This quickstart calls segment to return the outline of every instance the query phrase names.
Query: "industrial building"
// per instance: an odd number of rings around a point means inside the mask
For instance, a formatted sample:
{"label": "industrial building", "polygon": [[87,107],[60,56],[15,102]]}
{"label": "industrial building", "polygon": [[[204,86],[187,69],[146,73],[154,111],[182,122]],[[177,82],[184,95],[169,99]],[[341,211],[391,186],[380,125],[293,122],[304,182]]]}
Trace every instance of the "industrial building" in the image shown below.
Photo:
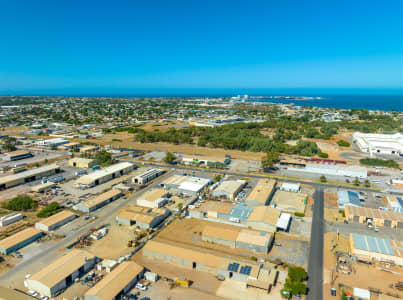
{"label": "industrial building", "polygon": [[46,139],[35,142],[35,144],[42,146],[51,147],[57,147],[64,144],[68,144],[69,142],[69,140],[62,138],[54,138],[50,139]]}
{"label": "industrial building", "polygon": [[231,157],[227,155],[223,157],[204,156],[190,155],[186,155],[182,157],[182,164],[189,165],[198,165],[202,164],[206,166],[219,164],[222,165],[228,165],[231,161]]}
{"label": "industrial building", "polygon": [[308,196],[304,193],[298,193],[283,191],[280,190],[275,193],[271,203],[272,206],[285,212],[288,212],[293,214],[298,213],[304,214],[305,208],[307,201]]}
{"label": "industrial building", "polygon": [[322,175],[338,176],[349,177],[355,177],[364,179],[368,176],[366,167],[356,166],[337,165],[323,164],[306,164],[306,166],[301,168],[299,167],[288,167],[287,169],[291,171],[304,172],[317,174]]}
{"label": "industrial building", "polygon": [[229,257],[224,257],[205,250],[198,250],[181,245],[151,240],[143,247],[143,256],[181,267],[209,273],[217,276],[222,276],[226,278],[244,282],[246,287],[252,287],[261,289],[268,292],[275,283],[277,279],[277,275],[278,271],[273,268],[267,268],[258,263],[250,261],[246,262],[238,259],[232,259]]}
{"label": "industrial building", "polygon": [[116,217],[116,222],[119,224],[131,226],[131,225],[135,225],[140,228],[145,229],[153,228],[157,226],[170,215],[170,211],[168,209],[158,208],[148,208],[136,206],[126,206],[121,209]]}
{"label": "industrial building", "polygon": [[168,190],[173,189],[173,190],[177,190],[181,184],[181,183],[186,181],[188,178],[188,176],[178,175],[173,175],[165,179],[161,184],[161,186]]}
{"label": "industrial building", "polygon": [[121,162],[116,164],[115,164],[93,172],[87,175],[85,175],[76,180],[75,187],[80,188],[90,188],[106,182],[115,178],[117,178],[125,174],[130,173],[134,169],[134,165],[129,162]]}
{"label": "industrial building", "polygon": [[235,223],[239,223],[244,221],[248,219],[254,208],[246,206],[242,204],[234,205],[227,203],[222,203],[218,202],[216,203],[213,202],[208,204],[207,211],[207,217],[217,219],[223,219],[228,220]]}
{"label": "industrial building", "polygon": [[359,195],[357,192],[343,190],[337,192],[338,200],[338,206],[340,209],[344,209],[345,205],[360,207],[362,206],[361,203]]}
{"label": "industrial building", "polygon": [[47,165],[40,167],[32,169],[19,173],[2,177],[0,179],[0,190],[2,190],[15,186],[34,181],[38,180],[46,176],[49,176],[60,172],[60,167],[55,164],[50,164],[52,165]]}
{"label": "industrial building", "polygon": [[391,211],[370,208],[362,207],[357,207],[349,205],[345,205],[345,219],[350,222],[365,224],[371,224],[379,226],[383,226],[387,227],[403,229],[403,213]]}
{"label": "industrial building", "polygon": [[73,283],[76,278],[79,278],[90,270],[96,263],[96,257],[88,252],[81,250],[73,250],[67,253],[63,256],[31,276],[27,279],[25,281],[26,286],[31,290],[38,292],[40,295],[50,297],[55,297]]}
{"label": "industrial building", "polygon": [[12,213],[5,216],[1,217],[0,218],[0,227],[4,227],[11,224],[23,219],[23,215],[20,213]]}
{"label": "industrial building", "polygon": [[141,278],[143,277],[145,269],[141,266],[132,261],[124,261],[111,272],[108,274],[99,282],[93,287],[85,293],[85,300],[108,300],[121,299],[121,296],[130,291]]}
{"label": "industrial building", "polygon": [[281,214],[277,221],[276,226],[277,230],[286,231],[288,231],[292,217],[291,214],[287,213],[281,213]]}
{"label": "industrial building", "polygon": [[93,159],[77,157],[73,158],[68,161],[68,165],[72,167],[83,168],[90,168],[95,165],[96,165],[96,161]]}
{"label": "industrial building", "polygon": [[178,188],[178,192],[184,194],[191,195],[195,195],[199,193],[212,182],[210,179],[203,178],[197,177],[188,177],[187,180],[181,183]]}
{"label": "industrial building", "polygon": [[272,243],[273,239],[273,235],[269,233],[256,231],[242,228],[235,226],[220,227],[214,226],[206,226],[202,233],[202,240],[205,241],[217,244],[221,244],[233,248],[237,248],[244,249],[259,253],[267,253]]}
{"label": "industrial building", "polygon": [[279,189],[282,191],[295,192],[295,193],[300,192],[301,187],[299,183],[290,183],[286,182],[282,184]]}
{"label": "industrial building", "polygon": [[147,171],[132,178],[132,182],[136,184],[142,185],[146,184],[152,180],[158,177],[164,173],[164,171],[160,169],[152,169]]}
{"label": "industrial building", "polygon": [[376,154],[398,156],[403,156],[403,134],[399,133],[391,134],[368,134],[357,132],[355,132],[352,137],[353,143],[355,143],[361,151],[367,153],[371,154]]}
{"label": "industrial building", "polygon": [[45,192],[52,189],[53,187],[57,186],[57,183],[51,182],[52,181],[48,181],[44,183],[41,183],[32,187],[31,190],[33,192],[40,193]]}
{"label": "industrial building", "polygon": [[216,188],[213,192],[211,196],[219,198],[221,197],[226,198],[230,200],[234,200],[237,195],[242,189],[245,186],[246,182],[245,180],[229,180],[225,181],[222,181]]}
{"label": "industrial building", "polygon": [[3,160],[8,161],[13,161],[20,160],[32,157],[34,156],[31,152],[24,150],[18,150],[10,152],[4,154],[3,159]]}
{"label": "industrial building", "polygon": [[73,207],[76,211],[77,210],[87,213],[94,211],[123,196],[123,194],[120,190],[114,189],[112,189],[94,198],[78,204]]}
{"label": "industrial building", "polygon": [[55,230],[60,227],[75,219],[76,215],[70,211],[66,210],[64,210],[40,221],[35,223],[35,228],[39,230],[46,231],[51,231]]}
{"label": "industrial building", "polygon": [[280,218],[281,212],[280,210],[271,207],[265,206],[259,206],[254,208],[252,212],[244,222],[244,224],[251,228],[256,230],[260,230],[270,232],[276,232],[278,219]]}
{"label": "industrial building", "polygon": [[173,175],[162,182],[161,186],[168,190],[175,190],[183,194],[191,195],[195,195],[202,191],[202,190],[212,182],[210,179],[203,178],[190,176],[177,175]]}
{"label": "industrial building", "polygon": [[169,198],[169,194],[166,190],[157,188],[159,189],[153,189],[144,193],[136,199],[136,204],[139,206],[147,207],[152,208],[158,208],[162,207],[168,202]]}
{"label": "industrial building", "polygon": [[32,227],[30,227],[4,239],[0,240],[0,253],[6,255],[13,252],[18,250],[30,244],[40,238],[43,234],[42,232]]}
{"label": "industrial building", "polygon": [[388,207],[392,210],[395,211],[402,211],[403,213],[403,198],[402,196],[392,195],[387,195],[386,198],[388,203]]}
{"label": "industrial building", "polygon": [[263,206],[268,204],[275,190],[276,184],[276,180],[272,179],[260,179],[257,183],[256,185],[247,197],[245,201],[245,203],[249,206]]}
{"label": "industrial building", "polygon": [[350,234],[350,246],[352,254],[356,256],[360,259],[371,261],[374,260],[378,262],[384,262],[396,264],[403,267],[403,242],[401,241],[391,240],[380,238],[357,234]]}

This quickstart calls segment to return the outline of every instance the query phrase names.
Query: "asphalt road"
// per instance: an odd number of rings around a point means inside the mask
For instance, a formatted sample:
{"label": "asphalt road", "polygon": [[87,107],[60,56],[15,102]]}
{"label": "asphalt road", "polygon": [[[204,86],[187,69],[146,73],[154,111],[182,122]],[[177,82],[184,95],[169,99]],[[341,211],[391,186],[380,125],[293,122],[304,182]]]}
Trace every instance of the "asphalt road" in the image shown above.
{"label": "asphalt road", "polygon": [[317,187],[314,196],[314,202],[312,223],[311,232],[311,240],[309,253],[308,268],[308,291],[307,300],[319,300],[323,298],[323,246],[324,224],[324,192],[322,187]]}

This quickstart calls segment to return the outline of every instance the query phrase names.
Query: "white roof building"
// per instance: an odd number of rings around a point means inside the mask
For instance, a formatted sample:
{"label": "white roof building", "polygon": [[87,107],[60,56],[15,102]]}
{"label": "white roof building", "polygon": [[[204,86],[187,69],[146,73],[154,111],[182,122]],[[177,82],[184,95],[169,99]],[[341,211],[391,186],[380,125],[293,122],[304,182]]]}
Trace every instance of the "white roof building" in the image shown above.
{"label": "white roof building", "polygon": [[291,219],[291,214],[287,213],[281,213],[281,214],[277,221],[276,225],[277,229],[283,230],[286,231],[288,230]]}
{"label": "white roof building", "polygon": [[368,134],[357,132],[353,134],[353,141],[360,149],[363,152],[378,154],[385,154],[390,155],[403,156],[403,134],[399,133],[391,134]]}
{"label": "white roof building", "polygon": [[179,185],[178,190],[183,193],[194,194],[196,194],[203,190],[206,186],[210,184],[211,180],[210,179],[195,177],[190,177],[185,181],[183,182]]}
{"label": "white roof building", "polygon": [[281,185],[280,190],[294,192],[299,192],[300,190],[300,184],[298,183],[290,183],[286,182]]}

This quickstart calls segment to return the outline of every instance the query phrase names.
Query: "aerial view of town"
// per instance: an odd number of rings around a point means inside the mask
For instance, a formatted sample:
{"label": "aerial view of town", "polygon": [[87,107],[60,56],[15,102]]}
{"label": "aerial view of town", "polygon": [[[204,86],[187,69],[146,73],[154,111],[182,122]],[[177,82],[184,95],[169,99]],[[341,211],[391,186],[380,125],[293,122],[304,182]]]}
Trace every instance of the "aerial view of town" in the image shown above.
{"label": "aerial view of town", "polygon": [[[0,51],[0,106],[0,300],[136,300],[266,300],[296,299],[311,300],[403,300],[403,59],[389,64],[393,52],[403,51],[403,44],[378,33],[388,30],[403,30],[402,25],[388,26],[403,18],[401,1],[386,9],[379,3],[365,2],[368,14],[359,24],[349,19],[362,6],[344,1],[329,7],[317,0],[318,9],[301,3],[290,12],[284,3],[252,1],[247,3],[227,1],[221,3],[188,1],[142,3],[138,1],[96,2],[16,1],[0,4],[2,11],[11,13],[0,21],[6,45]],[[358,62],[345,61],[344,46],[338,46],[338,55],[328,48],[321,53],[297,54],[280,43],[287,43],[270,25],[291,22],[280,31],[298,42],[299,36],[289,33],[290,27],[306,36],[311,35],[325,43],[316,21],[329,31],[336,30],[328,21],[339,10],[351,26],[336,38],[351,41],[348,50],[366,58]],[[276,41],[283,50],[272,49],[269,56],[255,49],[253,54],[246,51],[266,41],[267,36],[254,36],[258,30]],[[361,43],[373,38],[384,46],[378,48],[355,49],[354,42],[359,31]],[[275,77],[256,68],[270,65],[275,69],[282,63],[284,51],[290,55]],[[367,35],[361,25],[372,23],[371,14],[378,16],[377,31]],[[320,11],[329,16],[318,21],[306,20],[301,15]],[[365,73],[355,71],[358,64],[374,65]],[[234,32],[244,37],[245,45],[230,38]],[[326,54],[335,61],[314,60]],[[14,39],[24,31],[24,41]],[[178,53],[172,56],[174,39]],[[331,75],[324,75],[323,70],[329,68]],[[154,48],[165,47],[163,54]],[[389,67],[393,78],[386,76]]]}

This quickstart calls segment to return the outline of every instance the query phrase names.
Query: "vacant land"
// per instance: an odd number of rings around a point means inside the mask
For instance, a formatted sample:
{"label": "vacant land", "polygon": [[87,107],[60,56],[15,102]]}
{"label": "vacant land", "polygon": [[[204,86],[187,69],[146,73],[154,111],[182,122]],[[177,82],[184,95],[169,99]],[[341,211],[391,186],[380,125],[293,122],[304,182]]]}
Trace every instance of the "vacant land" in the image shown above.
{"label": "vacant land", "polygon": [[285,236],[276,235],[275,241],[281,244],[281,246],[273,246],[273,247],[268,256],[271,261],[278,260],[303,267],[307,267],[308,258],[309,242],[304,240],[300,240]]}

